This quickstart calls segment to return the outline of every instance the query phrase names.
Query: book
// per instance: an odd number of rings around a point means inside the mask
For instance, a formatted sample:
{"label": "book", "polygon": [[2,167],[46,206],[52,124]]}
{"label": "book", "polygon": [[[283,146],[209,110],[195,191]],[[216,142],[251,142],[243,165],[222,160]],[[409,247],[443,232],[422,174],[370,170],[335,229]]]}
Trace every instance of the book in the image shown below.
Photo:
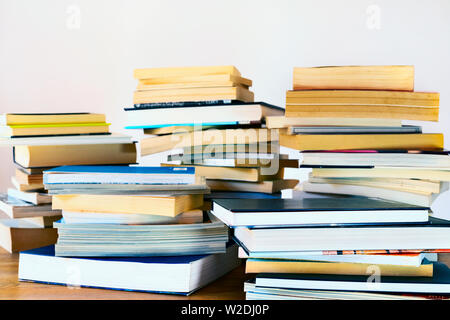
{"label": "book", "polygon": [[448,296],[444,295],[428,294],[389,293],[384,293],[346,291],[314,290],[291,289],[262,287],[256,286],[253,279],[244,283],[244,290],[246,293],[246,300],[322,300],[326,299],[339,300],[425,300],[448,299]]}
{"label": "book", "polygon": [[412,179],[383,178],[331,178],[309,177],[308,182],[313,183],[336,184],[341,184],[359,186],[364,186],[388,189],[410,192],[418,192],[426,194],[434,193],[438,194],[448,189],[448,183],[444,182],[436,181]]}
{"label": "book", "polygon": [[171,151],[175,154],[183,154],[184,157],[199,157],[200,155],[204,158],[211,157],[215,158],[222,157],[233,154],[233,158],[237,154],[245,154],[246,157],[250,157],[250,154],[254,154],[254,157],[263,157],[265,153],[271,155],[266,157],[283,157],[280,154],[280,147],[278,143],[279,142],[273,139],[278,139],[278,135],[276,133],[270,132],[271,137],[258,137],[259,142],[252,142],[257,139],[250,138],[249,142],[246,143],[243,139],[233,144],[234,140],[229,137],[228,140],[232,140],[230,144],[208,144],[188,146],[181,148],[174,149]]}
{"label": "book", "polygon": [[194,165],[216,166],[231,167],[275,167],[273,166],[285,167],[298,168],[298,159],[289,159],[281,157],[279,154],[267,153],[215,153],[213,154],[185,154],[169,155],[167,159],[169,162],[173,162],[174,164],[187,165],[193,164]]}
{"label": "book", "polygon": [[377,282],[367,282],[368,275],[361,276],[353,275],[330,275],[296,274],[264,274],[258,275],[255,282],[257,286],[282,288],[291,289],[327,290],[348,291],[385,292],[424,293],[446,294],[450,293],[450,283],[449,285],[450,272],[449,268],[443,263],[433,262],[433,277],[412,277],[381,276]]}
{"label": "book", "polygon": [[380,66],[335,66],[313,67],[295,67],[293,74],[293,86],[294,90],[339,89],[366,90],[383,90],[410,91],[414,91],[414,66],[410,65]]}
{"label": "book", "polygon": [[137,86],[137,90],[155,90],[168,89],[189,88],[226,87],[241,86],[245,88],[248,88],[252,86],[252,80],[230,74],[213,74],[211,75],[202,75],[180,76],[174,76],[154,78],[140,79]]}
{"label": "book", "polygon": [[19,137],[5,138],[0,138],[0,145],[17,146],[40,146],[51,145],[49,146],[58,145],[76,145],[99,144],[123,144],[132,143],[134,139],[130,136],[116,133],[109,134],[81,135],[72,135],[50,136]]}
{"label": "book", "polygon": [[135,91],[133,97],[133,104],[152,103],[187,101],[199,101],[222,100],[236,100],[244,102],[254,102],[254,93],[246,88],[239,86],[235,87],[217,87],[195,88],[181,88],[157,90]]}
{"label": "book", "polygon": [[432,204],[439,194],[435,194],[417,191],[405,191],[368,186],[331,183],[319,183],[306,181],[301,184],[302,191],[332,194],[339,194],[378,198],[421,206],[431,207]]}
{"label": "book", "polygon": [[29,124],[25,125],[18,125],[0,126],[0,137],[17,137],[22,136],[26,137],[35,136],[68,135],[95,134],[109,134],[109,123],[87,123],[69,124],[63,123],[65,124],[39,124],[33,125]]}
{"label": "book", "polygon": [[142,185],[180,185],[194,184],[196,181],[195,168],[191,167],[159,167],[137,166],[133,167],[129,166],[61,166],[44,172],[44,185],[57,184],[116,184],[125,185],[124,188],[131,184]]}
{"label": "book", "polygon": [[[196,173],[201,176],[205,177],[205,179],[227,180],[242,181],[253,182],[257,182],[271,180],[278,180],[283,178],[284,174],[284,167],[279,168],[251,167],[223,167],[200,165],[181,165],[187,167],[195,167]],[[161,163],[161,166],[171,166],[176,167],[179,165],[168,163]]]}
{"label": "book", "polygon": [[297,117],[273,116],[269,116],[265,118],[266,127],[270,129],[282,128],[286,128],[292,126],[353,126],[366,127],[373,126],[377,127],[381,126],[388,127],[400,127],[402,124],[400,119],[388,119],[366,118],[338,118],[334,117],[330,118],[320,117],[313,118]]}
{"label": "book", "polygon": [[393,133],[422,133],[422,128],[419,126],[408,126],[403,126],[397,127],[381,126],[377,127],[373,126],[366,127],[356,126],[324,126],[320,127],[316,126],[295,126],[287,128],[290,135],[301,134],[352,134],[365,133],[369,134],[382,133],[386,134]]}
{"label": "book", "polygon": [[313,261],[336,262],[385,265],[410,266],[419,267],[425,258],[429,261],[438,261],[438,252],[426,252],[428,251],[418,252],[404,253],[400,250],[391,252],[392,251],[386,250],[382,253],[353,250],[347,251],[310,251],[288,252],[247,252],[241,247],[239,247],[238,256],[242,259],[252,258],[255,259],[272,259],[281,260],[304,261]]}
{"label": "book", "polygon": [[104,165],[109,164],[131,164],[136,163],[136,146],[133,142],[126,144],[97,144],[75,145],[51,145],[29,146],[25,145],[15,146],[13,150],[14,162],[23,167],[49,167],[65,165],[89,165],[100,164]]}
{"label": "book", "polygon": [[327,250],[376,250],[382,248],[386,250],[395,249],[448,249],[450,245],[449,227],[450,223],[446,220],[430,217],[428,223],[410,223],[390,225],[386,224],[380,225],[359,225],[349,226],[280,228],[256,228],[238,227],[234,229],[234,235],[236,240],[249,251],[261,252],[266,251],[304,251]]}
{"label": "book", "polygon": [[336,134],[332,135],[328,134],[302,134],[292,135],[280,134],[280,145],[297,150],[334,150],[357,149],[443,149],[443,134]]}
{"label": "book", "polygon": [[317,225],[322,226],[338,224],[366,224],[428,222],[429,207],[404,204],[396,202],[360,197],[353,198],[291,199],[214,199],[212,213],[229,226],[234,227],[247,226],[251,227],[272,226],[285,227],[303,225]]}
{"label": "book", "polygon": [[233,66],[190,66],[188,67],[169,67],[147,68],[140,68],[134,70],[134,79],[140,79],[163,78],[169,77],[192,76],[212,75],[225,74],[237,76],[241,76],[241,75],[237,68]]}
{"label": "book", "polygon": [[394,166],[423,167],[434,167],[439,168],[450,167],[450,158],[448,150],[356,150],[330,150],[332,151],[310,152],[307,151],[302,153],[302,166],[311,166],[331,167],[333,166],[352,167],[363,166],[361,167]]}
{"label": "book", "polygon": [[43,175],[42,173],[38,174],[29,174],[24,170],[20,168],[16,168],[15,173],[15,177],[18,183],[23,184],[43,184]]}
{"label": "book", "polygon": [[52,197],[46,193],[34,192],[26,192],[11,188],[8,188],[7,192],[8,196],[9,197],[18,199],[35,205],[46,204],[51,204],[52,200]]}
{"label": "book", "polygon": [[172,196],[128,195],[109,195],[87,194],[70,194],[66,195],[62,195],[54,195],[52,205],[53,209],[59,209],[67,211],[91,211],[115,213],[136,214],[147,214],[174,217],[183,212],[201,207],[203,203],[203,194],[181,195]]}
{"label": "book", "polygon": [[61,211],[57,210],[53,210],[51,205],[49,204],[35,205],[10,196],[4,193],[0,193],[0,210],[7,214],[11,218],[21,218],[41,216],[61,216]]}
{"label": "book", "polygon": [[223,105],[225,104],[187,107],[143,108],[129,108],[125,109],[127,118],[127,129],[143,129],[155,127],[170,126],[184,126],[203,125],[207,126],[247,124],[256,123],[260,123],[266,116],[284,115],[284,109],[273,105],[262,102],[248,102],[250,103],[232,104]]}
{"label": "book", "polygon": [[228,240],[228,229],[221,221],[213,220],[200,223],[188,224],[164,224],[138,225],[75,223],[67,224],[63,221],[53,224],[58,231],[58,240],[55,246],[55,256],[89,256],[93,257],[110,256],[122,256],[126,257],[137,256],[172,256],[195,255],[222,253],[226,252],[226,244]]}
{"label": "book", "polygon": [[419,179],[439,181],[450,181],[450,170],[442,170],[439,168],[421,168],[399,167],[378,167],[369,169],[365,168],[313,168],[311,174],[314,177],[338,178],[342,177],[351,178],[391,178],[414,179]]}
{"label": "book", "polygon": [[175,223],[180,224],[186,224],[199,223],[203,222],[203,211],[196,209],[198,210],[190,210],[181,213],[175,217],[141,214],[126,214],[102,212],[82,211],[74,212],[76,211],[62,211],[62,216],[66,224],[81,224],[85,223],[94,224],[126,224],[130,225],[167,224]]}
{"label": "book", "polygon": [[60,215],[56,215],[52,216],[40,216],[24,218],[20,218],[17,220],[25,221],[32,224],[36,225],[37,227],[46,228],[51,228],[53,227],[53,223],[58,221],[64,216]]}
{"label": "book", "polygon": [[285,179],[273,180],[257,182],[235,181],[209,179],[205,182],[211,190],[216,191],[236,191],[249,193],[250,192],[255,192],[271,194],[280,192],[281,190],[294,188],[299,182],[299,180],[291,179]]}
{"label": "book", "polygon": [[251,258],[246,260],[246,267],[245,272],[250,273],[305,274],[317,274],[340,275],[367,275],[370,268],[377,268],[382,276],[413,277],[433,277],[433,264],[427,261],[419,266],[402,266],[392,265],[338,262],[289,260],[275,259],[263,259]]}
{"label": "book", "polygon": [[[188,295],[222,276],[239,265],[240,261],[237,257],[237,246],[229,246],[226,253],[218,254],[169,257],[143,257],[123,258],[119,257],[97,258],[64,258],[55,256],[54,247],[46,247],[19,253],[19,264],[18,277],[20,281],[27,281],[74,286],[105,288],[109,289],[160,292]],[[67,270],[73,267],[76,262],[77,269],[84,277],[67,277]]]}
{"label": "book", "polygon": [[57,124],[90,123],[106,123],[106,118],[104,114],[88,113],[7,113],[0,115],[0,125],[4,126],[15,125],[36,125]]}
{"label": "book", "polygon": [[6,250],[11,253],[37,248],[54,244],[57,240],[57,230],[52,228],[47,228],[41,227],[34,223],[20,219],[0,219],[0,245]]}
{"label": "book", "polygon": [[143,156],[157,153],[174,149],[183,149],[179,151],[185,153],[226,152],[246,152],[246,145],[250,145],[252,150],[258,150],[250,152],[257,152],[261,149],[265,152],[272,149],[270,142],[279,140],[278,130],[271,130],[263,128],[258,129],[252,128],[250,129],[231,129],[219,130],[215,129],[157,136],[145,138],[140,141],[141,153]]}
{"label": "book", "polygon": [[17,181],[16,177],[12,176],[14,177],[11,177],[11,182],[16,189],[22,192],[44,192],[44,185],[41,183],[37,183],[27,184],[21,183]]}

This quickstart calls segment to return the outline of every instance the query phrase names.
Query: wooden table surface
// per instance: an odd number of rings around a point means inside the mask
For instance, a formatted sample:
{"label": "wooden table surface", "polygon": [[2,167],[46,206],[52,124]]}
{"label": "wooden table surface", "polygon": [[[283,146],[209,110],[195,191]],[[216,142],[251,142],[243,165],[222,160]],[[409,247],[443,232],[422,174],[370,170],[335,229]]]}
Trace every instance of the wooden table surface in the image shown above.
{"label": "wooden table surface", "polygon": [[18,266],[19,254],[11,254],[0,247],[0,300],[26,299],[37,300],[62,300],[66,299],[75,300],[169,300],[177,299],[188,300],[241,300],[245,299],[245,295],[243,291],[243,282],[251,276],[245,274],[244,269],[244,264],[212,283],[189,296],[158,294],[90,288],[69,287],[61,285],[51,285],[36,283],[18,281]]}

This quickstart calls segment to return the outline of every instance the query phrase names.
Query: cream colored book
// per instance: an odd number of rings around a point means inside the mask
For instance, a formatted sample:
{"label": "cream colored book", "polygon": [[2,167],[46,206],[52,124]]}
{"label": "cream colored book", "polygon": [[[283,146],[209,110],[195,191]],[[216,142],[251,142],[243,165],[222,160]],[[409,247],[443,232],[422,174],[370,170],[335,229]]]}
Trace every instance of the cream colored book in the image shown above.
{"label": "cream colored book", "polygon": [[150,68],[134,69],[134,79],[145,79],[154,78],[173,77],[196,76],[208,75],[227,74],[237,76],[241,76],[241,75],[237,68],[233,66],[192,66],[188,67],[168,67]]}
{"label": "cream colored book", "polygon": [[399,127],[403,124],[400,119],[390,119],[362,118],[337,118],[333,117],[329,118],[293,117],[276,116],[270,116],[266,118],[266,127],[270,129],[281,128],[285,128],[295,126],[368,126],[372,127],[373,126],[378,127],[382,126],[387,127]]}
{"label": "cream colored book", "polygon": [[295,67],[293,74],[293,86],[294,90],[337,89],[376,90],[386,90],[409,91],[414,90],[414,66],[410,65],[390,65],[381,66],[336,66],[314,67]]}
{"label": "cream colored book", "polygon": [[166,89],[189,88],[225,87],[229,87],[240,86],[246,88],[252,87],[252,80],[229,74],[218,74],[216,75],[185,76],[143,79],[139,80],[137,87],[137,90],[155,90]]}

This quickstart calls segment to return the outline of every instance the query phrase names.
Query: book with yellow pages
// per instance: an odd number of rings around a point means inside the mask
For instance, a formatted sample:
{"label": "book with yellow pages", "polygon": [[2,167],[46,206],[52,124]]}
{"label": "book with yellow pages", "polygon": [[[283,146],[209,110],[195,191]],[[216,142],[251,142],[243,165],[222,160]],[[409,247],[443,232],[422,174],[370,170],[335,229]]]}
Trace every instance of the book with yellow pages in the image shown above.
{"label": "book with yellow pages", "polygon": [[0,115],[0,126],[23,125],[39,125],[60,124],[91,123],[106,123],[106,118],[104,114],[90,113],[8,113]]}
{"label": "book with yellow pages", "polygon": [[0,126],[0,137],[18,137],[41,136],[64,135],[95,134],[109,134],[109,123],[78,123],[80,124],[72,123],[73,124],[64,123],[62,124],[32,124],[18,125]]}

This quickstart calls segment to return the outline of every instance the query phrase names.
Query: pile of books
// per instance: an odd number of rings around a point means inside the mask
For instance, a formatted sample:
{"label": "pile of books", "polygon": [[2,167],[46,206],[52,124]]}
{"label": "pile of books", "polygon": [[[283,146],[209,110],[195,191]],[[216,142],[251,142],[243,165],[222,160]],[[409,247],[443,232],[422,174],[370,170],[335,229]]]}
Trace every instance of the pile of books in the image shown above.
{"label": "pile of books", "polygon": [[233,228],[235,240],[240,244],[240,257],[246,258],[246,272],[257,274],[254,280],[245,284],[247,299],[413,299],[432,298],[450,293],[450,268],[437,261],[437,253],[450,252],[450,222],[431,215],[431,202],[435,196],[445,190],[450,170],[448,152],[443,149],[443,136],[439,134],[424,134],[418,126],[402,126],[401,120],[438,120],[439,93],[413,92],[413,68],[409,66],[380,67],[346,67],[296,68],[294,72],[294,90],[287,93],[286,119],[274,118],[278,123],[271,125],[288,128],[280,136],[280,145],[302,152],[302,167],[312,168],[311,178],[294,192],[294,199],[251,200],[229,199],[214,199],[212,213]]}
{"label": "pile of books", "polygon": [[194,167],[198,175],[203,176],[212,192],[206,202],[205,209],[210,209],[210,199],[219,197],[266,198],[280,198],[282,189],[292,189],[299,181],[284,179],[284,167],[298,167],[298,161],[280,154],[279,137],[278,129],[272,130],[265,128],[265,119],[270,116],[284,116],[284,109],[262,102],[254,102],[253,93],[249,90],[253,81],[242,77],[240,72],[234,66],[217,66],[215,67],[197,67],[138,69],[134,73],[139,82],[134,98],[134,107],[126,109],[127,117],[127,129],[143,129],[145,135],[152,135],[141,140],[141,155],[151,155],[168,151],[167,160],[161,165],[176,167]]}
{"label": "pile of books", "polygon": [[410,66],[383,66],[361,67],[343,67],[294,68],[294,91],[287,91],[286,104],[286,119],[301,119],[315,118],[324,119],[320,126],[293,125],[288,128],[288,132],[280,136],[280,144],[302,152],[302,168],[313,168],[308,181],[302,184],[301,189],[310,192],[341,194],[374,197],[423,206],[430,206],[437,196],[448,189],[450,178],[450,161],[449,152],[443,149],[443,135],[439,133],[423,133],[421,126],[411,125],[402,125],[402,120],[439,121],[439,93],[413,91],[414,87],[414,68]]}
{"label": "pile of books", "polygon": [[0,194],[0,208],[4,214],[0,220],[1,236],[0,245],[10,252],[17,252],[56,243],[57,235],[56,229],[52,228],[53,222],[61,219],[61,210],[51,208],[52,198],[44,188],[43,177],[43,172],[57,166],[71,164],[127,164],[136,162],[136,148],[130,136],[111,134],[104,114],[84,113],[62,114],[3,114],[0,118],[0,144],[9,146],[13,146],[13,157],[15,168],[15,176],[10,179],[14,187],[9,189],[6,193]]}
{"label": "pile of books", "polygon": [[[218,218],[202,213],[203,193],[209,192],[206,184],[198,179],[193,168],[176,168],[131,166],[62,166],[44,172],[44,185],[53,195],[53,208],[61,210],[63,219],[53,225],[59,231],[56,246],[20,253],[19,279],[23,280],[118,289],[189,294],[231,270],[239,264],[236,245],[229,243],[228,229]],[[64,267],[77,263],[83,276],[79,279],[68,279]],[[39,266],[35,266],[36,261],[40,261]]]}

